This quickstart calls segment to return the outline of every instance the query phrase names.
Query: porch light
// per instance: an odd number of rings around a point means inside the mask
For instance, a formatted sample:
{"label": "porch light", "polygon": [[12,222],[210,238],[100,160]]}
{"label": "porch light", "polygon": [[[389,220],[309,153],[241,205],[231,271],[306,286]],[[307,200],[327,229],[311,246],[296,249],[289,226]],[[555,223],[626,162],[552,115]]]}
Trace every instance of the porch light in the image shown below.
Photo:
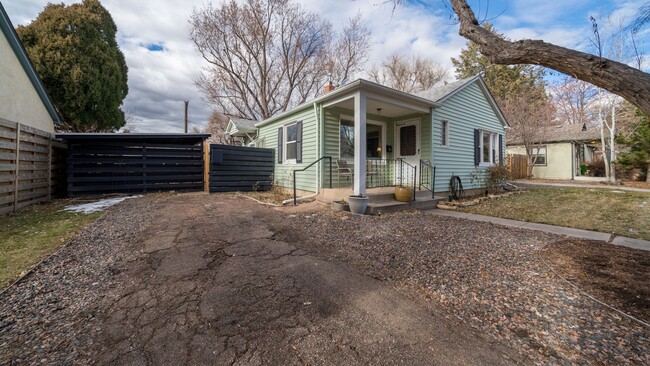
{"label": "porch light", "polygon": [[376,149],[377,152],[380,153],[381,153],[382,149],[381,145],[380,147],[379,145]]}

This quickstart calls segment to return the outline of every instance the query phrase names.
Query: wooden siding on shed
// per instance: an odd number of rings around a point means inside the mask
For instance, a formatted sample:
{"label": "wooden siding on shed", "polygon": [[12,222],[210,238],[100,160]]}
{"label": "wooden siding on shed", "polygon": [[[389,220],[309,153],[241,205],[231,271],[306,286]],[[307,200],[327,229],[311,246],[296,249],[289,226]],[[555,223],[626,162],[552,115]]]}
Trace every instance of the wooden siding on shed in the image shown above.
{"label": "wooden siding on shed", "polygon": [[[474,128],[504,135],[505,142],[505,130],[499,119],[479,85],[475,82],[443,102],[441,106],[433,111],[433,125],[432,142],[433,164],[436,168],[436,192],[449,191],[449,182],[452,174],[461,177],[464,189],[480,188],[479,184],[473,184],[470,180],[470,174],[477,169],[485,170],[487,167],[475,167],[474,162]],[[441,141],[441,120],[449,121],[449,147],[443,147]]]}

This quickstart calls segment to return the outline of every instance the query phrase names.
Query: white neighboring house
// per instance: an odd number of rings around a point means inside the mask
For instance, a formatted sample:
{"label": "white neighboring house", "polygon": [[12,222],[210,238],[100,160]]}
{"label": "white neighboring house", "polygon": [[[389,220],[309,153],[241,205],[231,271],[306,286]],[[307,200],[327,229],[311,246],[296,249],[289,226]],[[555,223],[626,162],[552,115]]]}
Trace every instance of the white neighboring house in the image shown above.
{"label": "white neighboring house", "polygon": [[22,124],[48,132],[54,132],[54,125],[60,123],[61,119],[31,62],[4,8],[0,2],[0,28],[2,35],[0,39],[0,120]]}
{"label": "white neighboring house", "polygon": [[[600,132],[595,128],[589,128],[585,125],[576,124],[550,127],[546,137],[539,149],[534,151],[537,156],[532,172],[534,178],[543,179],[580,179],[586,175],[581,165],[591,163],[598,151],[598,146],[600,139]],[[522,141],[508,141],[506,150],[508,154],[526,154],[525,148]]]}

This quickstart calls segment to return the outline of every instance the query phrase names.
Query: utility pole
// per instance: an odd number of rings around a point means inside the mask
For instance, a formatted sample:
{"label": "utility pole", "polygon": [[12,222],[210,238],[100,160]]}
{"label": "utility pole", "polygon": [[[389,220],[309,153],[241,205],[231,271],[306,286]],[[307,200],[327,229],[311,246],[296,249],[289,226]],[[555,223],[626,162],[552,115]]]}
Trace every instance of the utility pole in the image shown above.
{"label": "utility pole", "polygon": [[189,100],[186,100],[184,101],[185,105],[184,112],[185,110],[184,116],[185,114],[184,121],[184,129],[185,133],[188,133],[188,108]]}

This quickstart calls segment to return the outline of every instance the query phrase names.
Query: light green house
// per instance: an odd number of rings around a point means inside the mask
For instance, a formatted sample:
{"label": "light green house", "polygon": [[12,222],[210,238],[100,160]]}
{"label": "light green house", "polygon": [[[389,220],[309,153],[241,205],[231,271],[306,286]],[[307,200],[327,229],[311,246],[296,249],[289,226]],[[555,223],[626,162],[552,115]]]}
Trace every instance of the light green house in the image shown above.
{"label": "light green house", "polygon": [[[293,187],[293,171],[303,169],[318,161],[307,169],[296,173],[296,189],[306,192],[323,193],[330,188],[330,162],[328,158],[319,161],[322,157],[331,157],[333,188],[347,188],[349,193],[366,195],[368,188],[402,185],[438,192],[448,192],[451,175],[460,177],[465,190],[480,188],[479,184],[470,180],[477,170],[482,170],[503,160],[506,122],[481,77],[477,76],[435,88],[420,95],[413,95],[360,79],[318,97],[291,110],[255,124],[258,130],[256,146],[276,149],[275,182],[281,186]],[[430,187],[433,180],[433,167],[435,167],[435,187]]]}

